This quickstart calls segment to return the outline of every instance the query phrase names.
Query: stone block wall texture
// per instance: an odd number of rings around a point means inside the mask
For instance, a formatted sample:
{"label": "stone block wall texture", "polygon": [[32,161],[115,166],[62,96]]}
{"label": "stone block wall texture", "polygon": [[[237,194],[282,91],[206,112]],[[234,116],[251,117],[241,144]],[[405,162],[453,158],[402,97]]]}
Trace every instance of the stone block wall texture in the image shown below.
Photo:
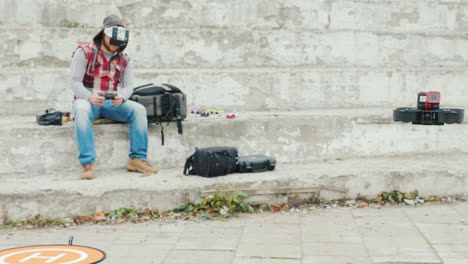
{"label": "stone block wall texture", "polygon": [[215,0],[186,1],[182,0],[82,0],[0,0],[0,27],[3,35],[0,44],[0,113],[16,113],[27,115],[45,107],[54,107],[65,110],[70,110],[72,95],[69,83],[69,62],[76,46],[89,41],[99,28],[104,17],[115,13],[130,23],[131,36],[128,50],[135,67],[135,84],[168,82],[179,86],[187,93],[190,106],[196,108],[218,108],[230,111],[299,110],[333,108],[392,108],[400,106],[415,106],[417,91],[442,90],[442,106],[463,108],[468,106],[467,72],[468,52],[468,0],[271,0]]}

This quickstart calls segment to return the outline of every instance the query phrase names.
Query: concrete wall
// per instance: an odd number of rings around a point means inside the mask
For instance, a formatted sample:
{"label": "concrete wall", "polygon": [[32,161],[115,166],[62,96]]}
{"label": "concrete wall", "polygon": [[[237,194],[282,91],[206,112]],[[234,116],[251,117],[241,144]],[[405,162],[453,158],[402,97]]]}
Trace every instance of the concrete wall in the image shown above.
{"label": "concrete wall", "polygon": [[431,0],[404,1],[382,0],[361,1],[305,0],[263,1],[259,0],[213,1],[117,0],[113,1],[91,0],[78,2],[69,0],[1,0],[0,5],[0,24],[3,40],[0,47],[0,113],[20,113],[26,115],[49,106],[69,111],[71,96],[68,67],[72,53],[77,44],[89,41],[101,25],[103,17],[113,13],[122,16],[131,23],[131,39],[128,49],[136,69],[136,84],[169,82],[179,86],[187,92],[190,107],[210,107],[236,111],[287,110],[302,109],[382,107],[415,106],[417,91],[438,90],[443,92],[443,106],[468,107],[467,73],[468,49],[468,1],[444,0],[435,1]]}
{"label": "concrete wall", "polygon": [[[0,24],[3,39],[0,43],[0,112],[5,118],[0,150],[5,172],[47,171],[67,167],[70,160],[77,160],[72,128],[38,128],[32,119],[37,111],[51,106],[66,112],[71,110],[72,92],[69,86],[69,62],[76,45],[89,41],[99,29],[104,17],[114,12],[130,22],[131,38],[128,51],[135,66],[135,84],[171,82],[187,92],[189,108],[212,108],[238,112],[245,116],[246,112],[278,113],[279,119],[263,116],[231,122],[207,119],[186,121],[186,134],[180,138],[172,129],[167,140],[176,140],[164,148],[159,148],[159,127],[150,130],[153,151],[148,158],[164,167],[178,167],[196,146],[229,144],[237,146],[248,154],[262,153],[275,155],[279,162],[309,162],[313,160],[421,153],[454,153],[467,151],[464,141],[467,126],[420,127],[390,122],[393,107],[415,106],[418,91],[442,90],[442,107],[468,108],[468,34],[468,1],[387,1],[383,0],[263,1],[258,0],[224,1],[169,1],[165,0],[117,1],[88,0],[77,2],[69,0],[0,0]],[[97,133],[115,133],[115,138],[97,142],[98,152],[111,154],[100,156],[102,167],[114,168],[125,162],[128,142],[125,125],[117,125],[118,129],[103,127],[96,129]],[[18,113],[31,118],[28,125],[7,118]]]}
{"label": "concrete wall", "polygon": [[[271,188],[289,186],[328,186],[349,190],[344,196],[368,195],[373,198],[378,192],[394,189],[411,192],[415,188],[428,195],[467,194],[468,124],[440,126],[417,126],[393,122],[391,116],[394,107],[415,106],[418,91],[442,90],[442,107],[468,108],[468,0],[132,0],[0,0],[0,180],[0,218],[8,212],[13,219],[31,218],[38,213],[50,218],[67,214],[91,214],[98,209],[111,210],[123,207],[173,208],[188,201],[184,195],[192,190],[194,198],[203,189],[212,189],[213,183],[190,177],[182,178],[173,176],[180,173],[185,159],[198,147],[221,145],[237,146],[241,155],[264,154],[274,156],[279,163],[274,173],[226,177],[233,188],[254,187]],[[99,182],[77,182],[79,168],[72,122],[60,127],[41,127],[34,123],[35,113],[48,107],[70,112],[72,97],[69,68],[72,54],[77,45],[91,40],[108,14],[118,14],[130,23],[131,36],[128,50],[135,68],[135,84],[171,82],[187,92],[189,108],[207,108],[238,112],[242,117],[234,119],[190,116],[184,122],[184,135],[178,135],[174,126],[166,127],[166,146],[160,147],[160,126],[151,126],[148,158],[156,167],[164,169],[157,176],[136,179],[123,174],[116,180],[114,173],[124,169],[128,151],[128,130],[125,124],[95,126]],[[224,183],[219,179],[208,179]]]}

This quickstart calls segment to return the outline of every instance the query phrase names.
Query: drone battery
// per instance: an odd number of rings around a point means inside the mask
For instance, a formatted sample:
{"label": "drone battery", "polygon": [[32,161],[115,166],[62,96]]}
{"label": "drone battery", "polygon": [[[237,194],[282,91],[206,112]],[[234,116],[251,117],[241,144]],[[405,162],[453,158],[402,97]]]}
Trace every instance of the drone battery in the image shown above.
{"label": "drone battery", "polygon": [[240,173],[253,172],[264,172],[268,170],[273,170],[275,169],[276,161],[274,158],[268,156],[262,155],[253,155],[251,156],[243,156],[239,157],[238,162],[238,170]]}

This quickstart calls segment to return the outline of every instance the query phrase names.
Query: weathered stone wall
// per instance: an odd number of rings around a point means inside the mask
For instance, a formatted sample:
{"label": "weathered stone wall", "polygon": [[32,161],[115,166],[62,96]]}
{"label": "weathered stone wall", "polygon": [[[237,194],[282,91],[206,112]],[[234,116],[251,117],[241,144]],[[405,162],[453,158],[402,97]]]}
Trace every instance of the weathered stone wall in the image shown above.
{"label": "weathered stone wall", "polygon": [[[98,210],[113,210],[121,207],[170,209],[190,201],[188,197],[200,197],[200,190],[214,189],[226,184],[234,189],[251,188],[281,188],[295,186],[328,186],[339,191],[340,198],[362,196],[375,197],[379,192],[392,190],[411,191],[417,188],[423,196],[467,194],[468,124],[439,126],[416,126],[391,121],[393,107],[415,106],[418,91],[442,90],[442,107],[468,108],[468,0],[142,0],[0,0],[0,218],[27,219],[39,214],[51,218],[68,214],[91,214]],[[72,122],[58,127],[42,127],[34,123],[35,113],[48,107],[70,112],[72,99],[69,66],[72,54],[77,45],[91,40],[108,14],[117,14],[130,22],[131,35],[128,50],[135,68],[135,85],[167,82],[181,87],[187,94],[189,108],[220,109],[240,113],[240,118],[202,117],[190,114],[184,122],[184,135],[178,135],[174,125],[165,128],[165,146],[161,146],[160,126],[150,126],[148,160],[160,170],[157,176],[142,178],[124,173],[128,150],[128,129],[126,124],[95,126],[98,178],[94,181],[78,181],[79,166]],[[180,177],[185,160],[196,148],[217,145],[236,146],[241,155],[265,154],[275,157],[278,163],[274,172],[214,178]],[[319,196],[331,198],[337,195],[330,191]]]}
{"label": "weathered stone wall", "polygon": [[0,5],[0,24],[3,40],[0,45],[0,112],[30,114],[49,105],[69,111],[71,96],[68,67],[72,53],[77,44],[89,41],[98,29],[107,14],[118,14],[131,23],[131,40],[128,49],[136,69],[136,84],[170,82],[185,89],[192,107],[206,107],[237,111],[247,111],[337,108],[360,108],[414,106],[417,91],[438,90],[443,92],[443,106],[468,107],[467,71],[468,51],[468,1],[440,0],[395,1],[391,0],[315,1],[305,0],[263,1],[259,0],[213,1],[118,0],[114,1],[90,0],[77,2],[69,0],[1,0]]}

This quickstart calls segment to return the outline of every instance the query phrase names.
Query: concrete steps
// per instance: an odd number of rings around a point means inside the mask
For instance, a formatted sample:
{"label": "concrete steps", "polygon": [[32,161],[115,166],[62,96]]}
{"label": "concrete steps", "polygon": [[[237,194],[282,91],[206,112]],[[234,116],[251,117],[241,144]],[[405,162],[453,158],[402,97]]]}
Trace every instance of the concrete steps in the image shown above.
{"label": "concrete steps", "polygon": [[[293,30],[277,30],[271,31],[247,29],[243,30],[217,29],[162,29],[152,28],[142,29],[134,28],[132,33],[127,52],[131,55],[137,68],[155,69],[180,67],[189,68],[233,68],[256,67],[292,67],[315,66],[321,67],[333,65],[360,67],[397,67],[401,66],[420,67],[444,67],[465,66],[468,59],[468,54],[463,47],[468,46],[468,36],[461,34],[448,36],[440,34],[401,34],[345,30],[321,32]],[[24,27],[7,26],[2,28],[4,40],[0,46],[1,62],[2,67],[13,66],[48,65],[63,66],[68,65],[73,52],[78,44],[88,43],[99,29]]]}
{"label": "concrete steps", "polygon": [[20,220],[32,218],[38,213],[44,218],[66,217],[72,215],[91,215],[97,210],[108,211],[123,207],[142,209],[148,208],[164,210],[171,209],[188,202],[198,202],[202,197],[214,191],[231,190],[243,190],[250,194],[250,202],[291,202],[318,196],[330,199],[347,197],[354,198],[359,194],[372,198],[382,191],[398,190],[408,192],[418,189],[421,196],[466,194],[468,190],[468,169],[462,164],[467,164],[468,156],[465,152],[454,154],[431,154],[378,158],[357,158],[286,164],[279,161],[276,170],[262,173],[232,174],[223,177],[209,178],[194,176],[180,177],[181,169],[163,169],[156,175],[141,177],[136,173],[125,172],[124,168],[109,170],[98,166],[96,179],[91,181],[78,180],[79,170],[74,170],[66,173],[59,171],[47,174],[32,172],[10,175],[0,175],[0,219]]}
{"label": "concrete steps", "polygon": [[[290,68],[275,69],[271,68],[218,70],[214,68],[205,70],[193,69],[178,69],[152,70],[136,69],[135,74],[135,85],[150,83],[171,83],[181,88],[187,95],[188,105],[192,108],[222,109],[228,111],[286,111],[316,109],[385,108],[393,109],[397,107],[415,107],[417,92],[435,90],[442,92],[442,107],[468,108],[468,96],[465,85],[468,81],[468,69],[462,68],[441,69],[435,68],[411,68],[407,69],[379,68]],[[70,68],[60,68],[30,69],[19,68],[4,70],[0,73],[0,113],[19,115],[34,115],[38,111],[50,107],[70,112],[73,95],[70,86]]]}
{"label": "concrete steps", "polygon": [[[319,193],[325,197],[366,195],[375,196],[378,192],[394,188],[409,192],[418,187],[423,194],[466,194],[467,124],[439,126],[417,126],[392,122],[392,110],[397,107],[414,107],[418,91],[442,91],[442,107],[467,108],[468,54],[465,48],[468,43],[467,3],[463,1],[346,0],[342,1],[274,0],[210,1],[158,0],[86,0],[78,3],[68,0],[0,0],[0,28],[3,38],[0,46],[0,215],[22,220],[40,213],[46,218],[72,214],[90,214],[97,210],[110,210],[125,206],[167,209],[198,199],[203,190],[220,188],[222,184],[234,189],[254,188],[284,191],[283,187],[309,187],[308,195]],[[174,125],[165,128],[166,146],[160,146],[160,126],[150,126],[150,161],[162,171],[158,175],[145,178],[124,171],[128,151],[127,124],[100,125],[95,128],[98,159],[98,180],[86,182],[78,180],[79,170],[73,125],[68,123],[61,127],[40,127],[35,122],[35,113],[49,107],[68,112],[71,108],[72,92],[70,88],[69,62],[76,45],[88,42],[101,25],[103,17],[113,13],[121,16],[131,23],[132,36],[128,49],[135,67],[135,84],[170,83],[182,88],[187,95],[189,108],[219,109],[239,113],[241,117],[231,120],[214,116],[203,118],[191,115],[184,123],[184,135],[178,135]],[[198,147],[228,145],[238,147],[241,155],[260,154],[273,155],[278,161],[278,170],[261,174],[232,175],[215,179],[174,176],[181,172],[184,161]],[[256,195],[253,199],[272,201],[279,197]]]}
{"label": "concrete steps", "polygon": [[[196,147],[221,146],[225,145],[238,147],[241,155],[265,154],[274,156],[280,163],[309,162],[331,159],[346,159],[356,157],[369,158],[382,156],[409,155],[424,153],[436,153],[441,155],[468,152],[467,124],[438,126],[416,126],[409,124],[392,122],[392,109],[362,109],[342,110],[325,110],[284,112],[241,112],[237,119],[227,119],[223,116],[211,116],[206,118],[190,114],[184,124],[184,135],[177,135],[176,125],[165,126],[165,146],[161,146],[160,126],[151,125],[149,130],[150,138],[149,160],[160,168],[182,168],[187,157],[191,155]],[[65,123],[64,126],[40,126],[35,123],[35,117],[1,117],[0,140],[0,174],[65,172],[78,166],[77,153],[72,122]],[[95,140],[99,167],[111,169],[123,167],[128,157],[128,129],[126,124],[95,125]]]}
{"label": "concrete steps", "polygon": [[[183,1],[114,1],[110,5],[104,1],[88,1],[72,4],[68,0],[54,1],[5,0],[0,3],[0,25],[4,38],[0,46],[0,95],[1,113],[28,115],[46,107],[65,109],[70,107],[69,63],[72,52],[78,44],[88,42],[100,26],[102,18],[111,12],[122,15],[132,22],[132,39],[128,48],[136,70],[136,84],[166,82],[181,86],[188,95],[189,103],[197,107],[220,108],[229,111],[298,110],[329,108],[353,108],[414,106],[416,92],[431,90],[443,91],[443,106],[463,108],[468,105],[466,91],[468,54],[465,50],[468,26],[464,21],[467,3],[448,1],[415,1],[411,2],[391,1],[325,1],[314,3],[307,1],[245,1],[212,3],[206,0],[194,3]],[[87,12],[92,5],[94,14]]]}
{"label": "concrete steps", "polygon": [[106,0],[90,0],[75,2],[68,0],[5,0],[0,3],[0,24],[12,25],[41,25],[49,27],[78,27],[83,28],[99,26],[105,16],[112,13],[121,15],[127,19],[137,28],[149,28],[153,27],[172,28],[192,28],[200,27],[223,28],[234,28],[238,27],[269,30],[274,29],[289,29],[312,30],[318,31],[339,29],[392,31],[397,32],[466,32],[468,25],[466,21],[466,13],[467,3],[461,0],[419,1],[375,0],[366,1],[352,0],[334,1],[282,0],[274,0],[266,2],[261,0],[225,1],[212,2],[208,0],[192,1],[174,0],[170,1],[156,0],[137,1],[121,0],[115,0],[110,3]]}

